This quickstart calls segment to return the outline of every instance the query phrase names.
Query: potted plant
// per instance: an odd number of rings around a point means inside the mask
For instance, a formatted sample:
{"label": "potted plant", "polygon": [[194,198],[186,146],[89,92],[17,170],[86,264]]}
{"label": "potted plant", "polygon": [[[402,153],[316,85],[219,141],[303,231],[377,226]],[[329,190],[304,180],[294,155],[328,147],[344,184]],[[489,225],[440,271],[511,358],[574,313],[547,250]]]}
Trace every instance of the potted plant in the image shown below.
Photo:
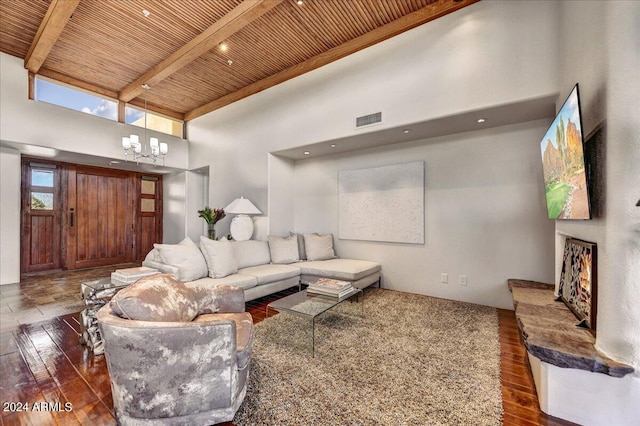
{"label": "potted plant", "polygon": [[216,239],[215,228],[215,224],[226,216],[224,209],[212,209],[206,205],[202,210],[198,210],[199,217],[204,219],[208,225],[208,238],[214,240]]}

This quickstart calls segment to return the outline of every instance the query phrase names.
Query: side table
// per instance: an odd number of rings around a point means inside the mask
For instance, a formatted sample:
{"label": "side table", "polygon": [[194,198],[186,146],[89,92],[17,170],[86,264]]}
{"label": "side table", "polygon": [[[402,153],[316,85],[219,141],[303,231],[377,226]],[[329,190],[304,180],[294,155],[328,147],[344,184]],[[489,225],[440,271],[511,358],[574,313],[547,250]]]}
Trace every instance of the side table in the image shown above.
{"label": "side table", "polygon": [[98,310],[103,306],[120,290],[128,286],[128,284],[113,284],[110,278],[100,278],[100,279],[81,281],[81,297],[85,302],[86,308],[80,314],[80,322],[81,332],[79,336],[80,343],[84,344],[93,351],[94,355],[99,355],[104,353],[104,349],[102,337],[100,333],[96,316]]}

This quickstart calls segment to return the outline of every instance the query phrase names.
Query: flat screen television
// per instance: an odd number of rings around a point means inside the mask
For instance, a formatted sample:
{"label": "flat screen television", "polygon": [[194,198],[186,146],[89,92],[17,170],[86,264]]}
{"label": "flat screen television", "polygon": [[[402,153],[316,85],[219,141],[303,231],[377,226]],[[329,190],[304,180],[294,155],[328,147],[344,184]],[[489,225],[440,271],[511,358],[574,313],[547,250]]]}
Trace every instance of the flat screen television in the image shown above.
{"label": "flat screen television", "polygon": [[583,136],[579,97],[578,84],[576,84],[556,116],[541,142],[541,150],[547,210],[549,219],[590,219],[590,209],[583,141]]}

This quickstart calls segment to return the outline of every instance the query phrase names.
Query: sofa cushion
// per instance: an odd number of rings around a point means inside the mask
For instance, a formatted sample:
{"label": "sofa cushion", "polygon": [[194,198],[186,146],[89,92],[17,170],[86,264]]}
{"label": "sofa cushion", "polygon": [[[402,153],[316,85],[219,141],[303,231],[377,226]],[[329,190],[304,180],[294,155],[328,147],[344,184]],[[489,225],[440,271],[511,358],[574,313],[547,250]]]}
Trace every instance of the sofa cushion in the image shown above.
{"label": "sofa cushion", "polygon": [[154,244],[154,248],[158,251],[161,262],[170,265],[175,266],[179,268],[178,277],[181,281],[192,281],[207,276],[208,272],[207,264],[200,250],[194,242],[188,236],[178,244]]}
{"label": "sofa cushion", "polygon": [[333,236],[330,234],[321,235],[317,234],[304,234],[305,251],[308,260],[312,261],[315,260],[326,260],[335,258],[335,252],[333,246]]}
{"label": "sofa cushion", "polygon": [[206,277],[184,284],[189,288],[193,288],[194,286],[207,287],[226,285],[240,287],[246,290],[247,289],[254,287],[258,284],[257,278],[253,276],[239,274],[235,273],[222,278],[214,278]]}
{"label": "sofa cushion", "polygon": [[355,281],[379,271],[382,266],[378,263],[370,261],[337,258],[335,259],[320,261],[313,261],[301,262],[296,265],[301,269],[302,274],[339,279],[350,281]]}
{"label": "sofa cushion", "polygon": [[225,238],[218,240],[212,240],[202,236],[201,239],[201,249],[205,259],[208,269],[210,278],[222,278],[233,273],[237,272],[237,264],[235,258],[233,249],[230,242]]}
{"label": "sofa cushion", "polygon": [[268,264],[266,265],[260,265],[241,269],[237,272],[242,275],[247,275],[255,277],[258,281],[258,285],[271,283],[272,282],[279,281],[298,276],[300,275],[301,271],[298,267],[291,265]]}
{"label": "sofa cushion", "polygon": [[238,269],[256,265],[267,264],[271,262],[269,247],[268,241],[250,240],[244,241],[231,241],[231,246],[232,246]]}
{"label": "sofa cushion", "polygon": [[198,316],[193,322],[206,323],[223,320],[234,321],[236,325],[236,349],[238,365],[238,369],[243,369],[248,365],[253,346],[253,321],[251,315],[245,312],[243,313],[228,313],[206,314]]}
{"label": "sofa cushion", "polygon": [[167,274],[156,274],[141,279],[118,292],[110,301],[110,306],[114,313],[122,318],[134,320],[149,321],[180,322],[192,321],[198,313],[198,304],[193,292],[173,275]]}
{"label": "sofa cushion", "polygon": [[304,238],[303,234],[295,233],[291,231],[289,232],[290,236],[295,236],[297,240],[298,245],[299,257],[300,260],[307,260],[307,256],[306,254],[304,242]]}
{"label": "sofa cushion", "polygon": [[286,238],[275,236],[268,236],[268,242],[271,258],[271,262],[275,264],[288,264],[296,262],[300,260],[299,255],[298,240],[296,236],[291,236]]}

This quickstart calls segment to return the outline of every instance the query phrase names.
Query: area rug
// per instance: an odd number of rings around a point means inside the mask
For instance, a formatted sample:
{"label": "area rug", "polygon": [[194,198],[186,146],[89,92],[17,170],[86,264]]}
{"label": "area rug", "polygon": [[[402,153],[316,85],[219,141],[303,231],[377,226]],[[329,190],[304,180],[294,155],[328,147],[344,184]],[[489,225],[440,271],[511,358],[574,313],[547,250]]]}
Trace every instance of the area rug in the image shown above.
{"label": "area rug", "polygon": [[470,425],[501,425],[502,409],[500,378],[500,354],[497,313],[493,308],[383,289],[372,289],[363,296],[364,314],[359,303],[344,302],[316,320],[315,341],[315,358],[311,354],[311,321],[288,313],[281,313],[256,324],[254,348],[247,395],[234,420],[235,425]]}

